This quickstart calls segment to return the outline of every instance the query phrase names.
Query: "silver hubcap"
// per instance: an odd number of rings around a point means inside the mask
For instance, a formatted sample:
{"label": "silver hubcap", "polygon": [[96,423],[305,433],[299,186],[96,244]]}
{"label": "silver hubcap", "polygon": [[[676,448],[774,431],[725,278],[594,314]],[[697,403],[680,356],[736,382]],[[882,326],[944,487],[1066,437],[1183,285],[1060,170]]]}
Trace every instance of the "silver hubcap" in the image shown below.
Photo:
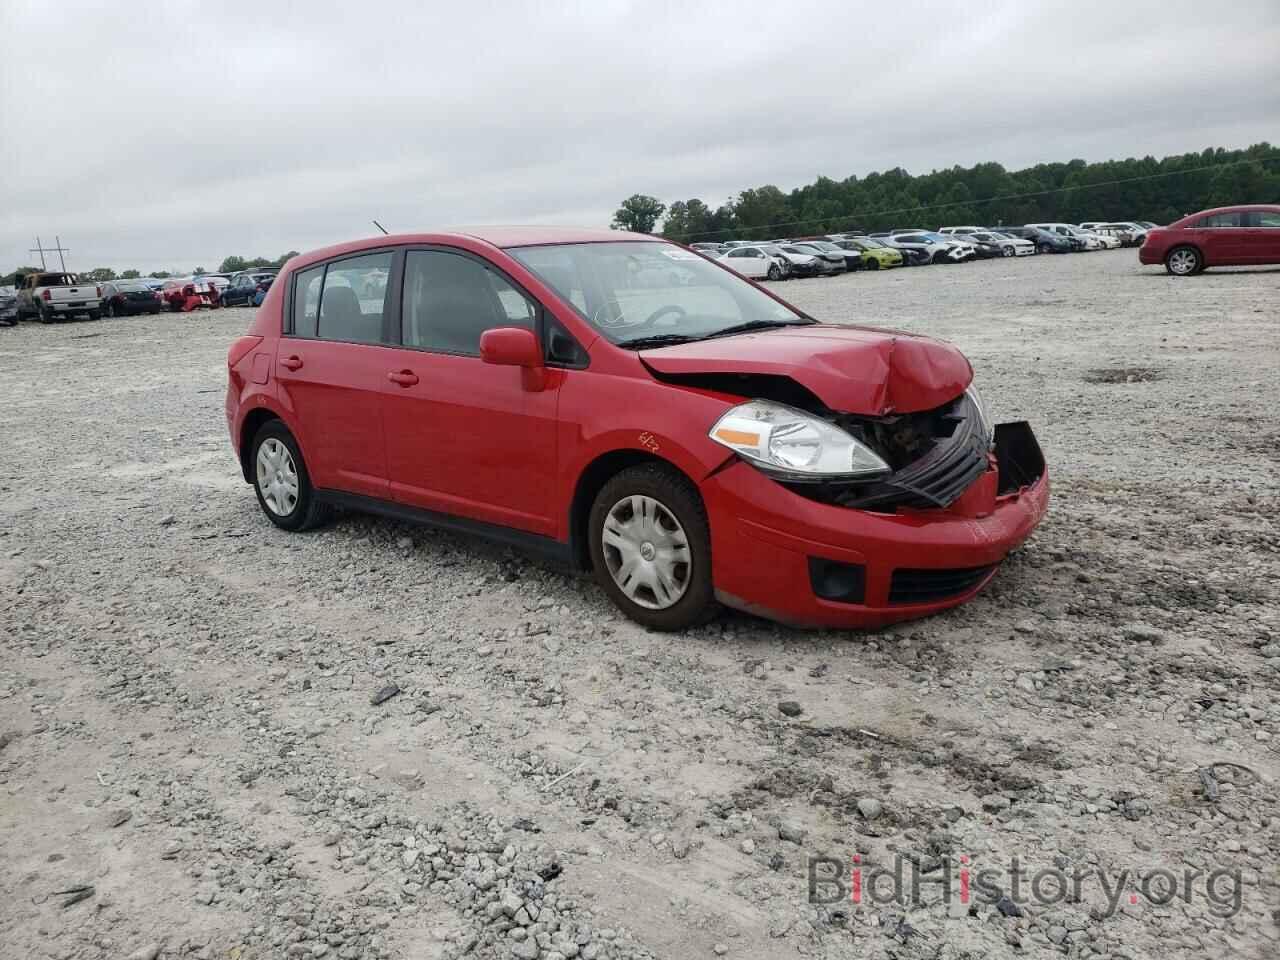
{"label": "silver hubcap", "polygon": [[692,557],[686,533],[671,511],[652,497],[637,495],[619,500],[606,515],[602,537],[604,560],[613,580],[626,596],[639,605],[651,609],[665,609],[677,603],[687,590],[690,580]]}
{"label": "silver hubcap", "polygon": [[1170,267],[1175,274],[1189,274],[1194,270],[1196,262],[1196,257],[1192,252],[1184,250],[1175,252],[1170,258]]}
{"label": "silver hubcap", "polygon": [[294,510],[298,501],[299,483],[296,468],[291,454],[286,446],[276,438],[269,438],[260,445],[256,460],[258,487],[268,508],[277,516],[286,516]]}

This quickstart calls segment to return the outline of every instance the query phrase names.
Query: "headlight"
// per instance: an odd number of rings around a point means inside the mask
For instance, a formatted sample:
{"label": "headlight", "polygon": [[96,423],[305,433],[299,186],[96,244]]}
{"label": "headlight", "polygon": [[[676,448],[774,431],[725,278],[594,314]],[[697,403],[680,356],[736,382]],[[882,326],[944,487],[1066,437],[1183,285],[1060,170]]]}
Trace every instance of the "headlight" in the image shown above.
{"label": "headlight", "polygon": [[965,393],[971,401],[976,409],[980,424],[989,446],[994,445],[994,427],[980,395],[975,385],[971,382]]}
{"label": "headlight", "polygon": [[891,473],[889,466],[875,453],[843,430],[817,417],[785,405],[763,400],[753,400],[734,407],[718,420],[709,433],[710,438],[733,451],[765,472],[783,479],[805,480],[871,478]]}

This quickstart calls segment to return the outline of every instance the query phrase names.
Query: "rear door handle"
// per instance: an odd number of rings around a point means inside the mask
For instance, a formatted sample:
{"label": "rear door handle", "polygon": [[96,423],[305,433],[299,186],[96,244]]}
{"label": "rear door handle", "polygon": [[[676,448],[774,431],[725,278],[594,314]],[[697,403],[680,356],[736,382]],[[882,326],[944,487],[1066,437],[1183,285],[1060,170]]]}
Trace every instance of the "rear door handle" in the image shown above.
{"label": "rear door handle", "polygon": [[403,387],[408,387],[419,383],[419,378],[416,374],[409,370],[397,371],[388,372],[388,380]]}
{"label": "rear door handle", "polygon": [[279,362],[281,366],[292,371],[296,371],[303,366],[303,362],[301,358],[296,355],[282,358]]}

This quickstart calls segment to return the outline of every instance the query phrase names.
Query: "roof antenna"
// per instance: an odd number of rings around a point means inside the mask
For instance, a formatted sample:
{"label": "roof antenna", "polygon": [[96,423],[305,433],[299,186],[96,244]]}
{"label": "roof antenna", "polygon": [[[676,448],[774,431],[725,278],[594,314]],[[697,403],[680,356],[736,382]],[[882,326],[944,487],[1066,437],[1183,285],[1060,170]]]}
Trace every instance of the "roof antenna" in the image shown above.
{"label": "roof antenna", "polygon": [[381,231],[383,235],[389,235],[389,232],[376,220],[372,220],[373,224]]}

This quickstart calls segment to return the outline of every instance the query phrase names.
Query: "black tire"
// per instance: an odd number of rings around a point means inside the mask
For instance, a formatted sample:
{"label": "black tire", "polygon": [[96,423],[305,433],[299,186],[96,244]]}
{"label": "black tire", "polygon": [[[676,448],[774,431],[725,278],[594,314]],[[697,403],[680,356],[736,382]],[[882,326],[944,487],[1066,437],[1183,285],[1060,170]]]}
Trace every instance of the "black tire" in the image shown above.
{"label": "black tire", "polygon": [[[271,420],[264,424],[257,432],[252,441],[249,454],[249,463],[253,485],[261,510],[272,523],[282,529],[292,532],[304,531],[321,525],[330,518],[330,509],[317,499],[300,448],[291,433],[281,420]],[[266,502],[260,484],[259,472],[256,468],[259,450],[268,440],[276,440],[287,448],[295,468],[298,481],[298,495],[292,510],[284,515],[276,513]]]}
{"label": "black tire", "polygon": [[1053,248],[1050,244],[1042,243],[1038,245],[1037,249],[1040,254],[1048,254],[1053,252]]}
{"label": "black tire", "polygon": [[101,310],[90,310],[87,315],[89,320],[96,321],[100,319],[101,315]]}
{"label": "black tire", "polygon": [[873,271],[880,269],[880,263],[878,259],[873,258],[865,262],[865,269]]}
{"label": "black tire", "polygon": [[1005,246],[1001,248],[1003,257],[1007,258],[1015,256],[1015,249],[1011,246]]}
{"label": "black tire", "polygon": [[118,317],[118,314],[114,303],[109,302],[105,310],[106,316],[110,319],[114,319]]}
{"label": "black tire", "polygon": [[1202,272],[1205,268],[1203,257],[1199,250],[1194,247],[1186,245],[1179,245],[1168,251],[1164,260],[1167,272],[1171,275],[1178,276],[1189,276]]}
{"label": "black tire", "polygon": [[769,266],[767,273],[767,278],[771,281],[779,281],[782,277],[782,272],[779,266],[775,262]]}
{"label": "black tire", "polygon": [[[627,468],[610,479],[597,494],[589,516],[589,546],[592,564],[597,580],[615,605],[631,619],[649,628],[664,631],[677,631],[705,623],[717,615],[720,608],[715,598],[711,574],[711,553],[709,527],[701,497],[692,483],[682,474],[665,464],[649,463]],[[638,495],[654,499],[677,520],[684,531],[689,546],[690,560],[686,567],[684,592],[674,604],[663,609],[654,609],[635,602],[618,586],[608,568],[604,550],[603,535],[605,522],[614,506],[627,497]]]}
{"label": "black tire", "polygon": [[53,322],[54,318],[53,310],[43,305],[39,309],[39,319],[41,323],[48,324]]}

